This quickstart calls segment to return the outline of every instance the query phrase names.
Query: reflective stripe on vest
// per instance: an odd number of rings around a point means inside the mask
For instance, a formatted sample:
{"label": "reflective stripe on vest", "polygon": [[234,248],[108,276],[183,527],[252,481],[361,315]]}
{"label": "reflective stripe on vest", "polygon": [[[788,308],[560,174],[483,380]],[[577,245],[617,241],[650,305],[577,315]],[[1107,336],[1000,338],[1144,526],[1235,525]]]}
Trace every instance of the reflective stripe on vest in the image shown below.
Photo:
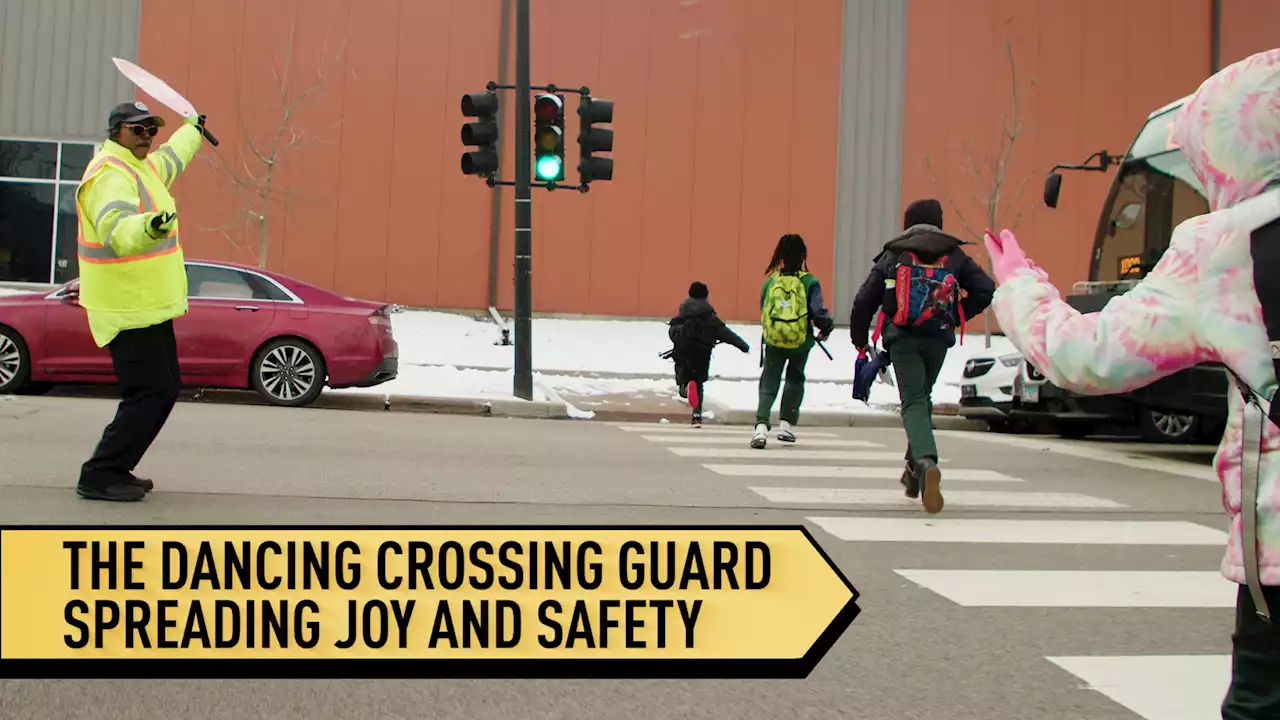
{"label": "reflective stripe on vest", "polygon": [[[172,233],[169,237],[140,254],[131,256],[119,256],[109,243],[91,242],[85,239],[83,229],[85,218],[78,202],[77,213],[79,219],[77,241],[79,260],[92,263],[116,263],[137,260],[174,251],[179,245],[177,232]],[[110,164],[130,174],[134,178],[141,203],[136,206],[124,201],[110,201],[100,211],[98,217],[93,219],[94,227],[98,225],[109,210],[120,210],[115,220],[100,236],[108,239],[118,223],[126,217],[142,213],[158,212],[154,201],[137,172],[119,159],[107,156],[100,159],[87,170],[84,177],[89,178],[101,168],[103,164]]]}

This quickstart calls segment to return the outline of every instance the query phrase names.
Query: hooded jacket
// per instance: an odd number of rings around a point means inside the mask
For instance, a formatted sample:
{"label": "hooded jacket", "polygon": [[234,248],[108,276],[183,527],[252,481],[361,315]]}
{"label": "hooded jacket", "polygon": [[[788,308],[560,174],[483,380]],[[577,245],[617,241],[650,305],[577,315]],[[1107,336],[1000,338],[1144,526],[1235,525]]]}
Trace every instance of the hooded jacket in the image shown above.
{"label": "hooded jacket", "polygon": [[[967,295],[960,300],[960,307],[967,322],[982,313],[990,303],[995,289],[993,280],[961,248],[967,243],[931,225],[919,224],[906,229],[904,233],[886,243],[874,260],[875,264],[856,296],[851,314],[850,327],[851,338],[855,346],[866,347],[869,330],[878,310],[882,307],[886,279],[893,276],[899,257],[905,252],[914,252],[922,262],[932,263],[942,256],[947,256],[946,267],[955,275],[960,287]],[[900,328],[886,321],[883,328],[885,348],[895,339],[913,333],[909,328]],[[954,344],[954,332],[945,338],[949,345]]]}
{"label": "hooded jacket", "polygon": [[[675,342],[687,321],[694,318],[700,319],[714,332],[715,340],[733,345],[744,352],[749,352],[750,346],[743,339],[729,328],[717,314],[714,308],[706,299],[688,297],[680,304],[677,316],[672,319],[668,333],[671,340]],[[706,347],[708,353],[712,347]]]}
{"label": "hooded jacket", "polygon": [[[1233,64],[1207,80],[1177,114],[1171,139],[1181,150],[1205,191],[1211,213],[1186,220],[1175,228],[1169,246],[1153,271],[1130,291],[1112,299],[1101,311],[1083,315],[1064,302],[1043,271],[1035,267],[1016,270],[995,293],[993,308],[1010,341],[1054,384],[1081,394],[1110,394],[1130,391],[1203,362],[1221,363],[1267,398],[1277,384],[1254,277],[1250,248],[1250,232],[1280,217],[1280,105],[1280,50],[1269,50]],[[1244,400],[1235,383],[1229,383],[1227,426],[1214,462],[1230,524],[1228,546],[1220,567],[1224,576],[1237,583],[1246,583],[1242,552],[1241,482],[1244,453],[1257,454],[1257,445],[1245,448],[1242,427]],[[1264,419],[1257,516],[1260,580],[1263,585],[1280,586],[1280,428]]]}

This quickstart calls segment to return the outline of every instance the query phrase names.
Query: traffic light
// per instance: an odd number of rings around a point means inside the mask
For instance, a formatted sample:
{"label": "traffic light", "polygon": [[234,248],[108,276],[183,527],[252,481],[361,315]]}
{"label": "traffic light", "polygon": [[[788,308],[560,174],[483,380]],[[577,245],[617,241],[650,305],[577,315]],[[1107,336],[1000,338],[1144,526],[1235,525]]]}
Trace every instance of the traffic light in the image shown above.
{"label": "traffic light", "polygon": [[564,106],[563,97],[555,94],[542,94],[535,100],[534,113],[535,123],[533,141],[535,152],[534,172],[537,182],[559,181],[564,179],[564,141],[563,137],[564,119]]}
{"label": "traffic light", "polygon": [[493,91],[463,95],[461,109],[464,116],[477,118],[477,121],[464,124],[461,130],[461,138],[464,145],[477,147],[463,154],[461,160],[462,172],[466,175],[494,176],[499,171],[499,158],[497,149],[499,104],[497,96]]}
{"label": "traffic light", "polygon": [[613,159],[609,157],[595,157],[593,153],[613,151],[613,129],[593,127],[597,124],[611,123],[613,119],[613,101],[582,95],[579,103],[580,129],[578,139],[580,154],[580,161],[578,167],[581,182],[584,186],[592,181],[610,181],[613,175]]}

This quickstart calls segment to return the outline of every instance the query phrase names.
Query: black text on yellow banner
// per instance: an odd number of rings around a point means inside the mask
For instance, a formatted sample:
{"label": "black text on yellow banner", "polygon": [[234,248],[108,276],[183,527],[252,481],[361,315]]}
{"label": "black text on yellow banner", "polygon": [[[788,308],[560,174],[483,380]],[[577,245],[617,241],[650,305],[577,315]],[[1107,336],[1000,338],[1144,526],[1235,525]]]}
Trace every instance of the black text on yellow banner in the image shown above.
{"label": "black text on yellow banner", "polygon": [[97,678],[792,678],[807,676],[858,614],[857,592],[803,527],[680,526],[608,527],[185,527],[29,527],[0,529],[0,677]]}

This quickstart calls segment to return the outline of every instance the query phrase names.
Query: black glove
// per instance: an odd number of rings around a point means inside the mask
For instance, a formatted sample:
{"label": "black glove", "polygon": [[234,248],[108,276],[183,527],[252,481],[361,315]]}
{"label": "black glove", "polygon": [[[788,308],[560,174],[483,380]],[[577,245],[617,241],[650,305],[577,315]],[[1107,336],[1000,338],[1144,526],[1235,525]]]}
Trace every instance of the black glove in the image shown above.
{"label": "black glove", "polygon": [[167,236],[172,229],[173,224],[176,219],[176,213],[169,213],[157,213],[152,216],[149,224],[154,236],[161,237]]}

